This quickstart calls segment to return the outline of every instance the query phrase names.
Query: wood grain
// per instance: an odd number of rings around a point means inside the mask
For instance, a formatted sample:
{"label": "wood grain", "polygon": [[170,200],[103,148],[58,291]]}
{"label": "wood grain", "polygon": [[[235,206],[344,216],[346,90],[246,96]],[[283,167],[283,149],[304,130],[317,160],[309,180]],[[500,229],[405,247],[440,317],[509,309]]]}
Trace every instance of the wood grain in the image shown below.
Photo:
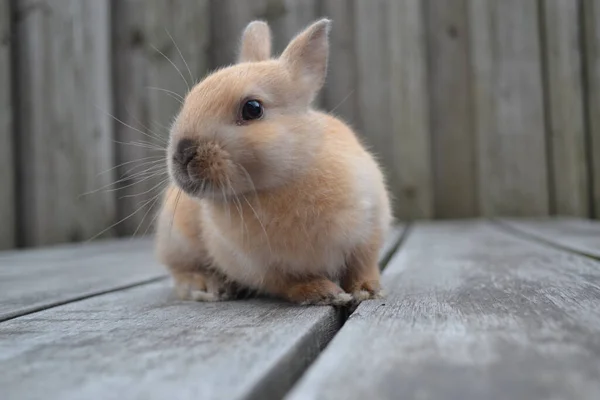
{"label": "wood grain", "polygon": [[472,78],[474,98],[475,131],[478,144],[478,171],[479,203],[481,214],[486,216],[503,215],[517,216],[526,215],[530,216],[547,215],[549,211],[545,139],[545,126],[543,105],[538,14],[537,0],[469,0],[469,8]]}
{"label": "wood grain", "polygon": [[432,178],[429,120],[429,102],[427,82],[427,58],[424,18],[423,2],[419,0],[406,0],[404,1],[390,1],[387,16],[390,81],[383,84],[391,86],[389,103],[391,119],[390,131],[377,133],[387,135],[386,140],[393,153],[393,157],[389,161],[391,167],[396,171],[399,186],[391,187],[395,195],[397,217],[402,219],[431,218],[433,214],[433,176]]}
{"label": "wood grain", "polygon": [[433,156],[431,160],[434,178],[434,209],[436,218],[462,218],[476,216],[478,212],[477,195],[477,179],[476,146],[473,124],[469,55],[469,29],[466,0],[450,0],[442,1],[428,0],[426,4],[427,43],[428,57],[430,113]]}
{"label": "wood grain", "polygon": [[19,16],[17,27],[19,78],[17,82],[19,131],[17,137],[20,151],[17,157],[20,167],[21,229],[25,245],[38,245],[87,239],[100,232],[114,221],[115,213],[114,197],[112,193],[103,191],[88,195],[82,195],[112,182],[113,178],[110,173],[103,173],[113,166],[112,122],[108,114],[112,109],[110,77],[109,0],[58,0],[50,2],[38,2],[31,0],[19,0],[15,2]]}
{"label": "wood grain", "polygon": [[[0,334],[3,338],[0,347],[0,383],[7,398],[50,399],[76,398],[97,399],[113,398],[117,392],[119,399],[232,399],[257,399],[280,398],[339,328],[341,322],[335,310],[329,307],[303,307],[271,301],[260,300],[216,303],[177,302],[172,298],[171,291],[163,282],[97,297],[26,316],[0,324]],[[36,362],[28,361],[34,353]]]}
{"label": "wood grain", "polygon": [[543,23],[544,47],[544,62],[546,74],[545,84],[547,97],[547,111],[549,151],[551,201],[553,206],[552,212],[560,215],[589,216],[589,202],[587,161],[582,83],[582,50],[580,42],[582,28],[579,3],[575,1],[550,0],[540,2]]}
{"label": "wood grain", "polygon": [[14,177],[15,173],[13,155],[14,151],[13,142],[13,124],[12,85],[13,77],[11,70],[12,39],[10,25],[10,5],[8,1],[1,1],[0,6],[0,181],[2,185],[0,192],[0,235],[0,249],[12,248],[16,243],[15,230],[15,196]]}
{"label": "wood grain", "polygon": [[[110,398],[117,392],[120,399],[145,398],[258,399],[282,397],[342,325],[341,314],[330,307],[303,307],[267,299],[213,303],[180,302],[175,299],[172,288],[165,282],[154,283],[80,300],[82,297],[158,279],[164,273],[151,258],[150,242],[145,239],[99,242],[85,246],[65,246],[26,252],[17,251],[0,254],[0,316],[23,315],[0,324],[0,383],[7,398]],[[404,226],[394,226],[381,252],[381,259],[384,264],[395,248],[404,230]],[[36,307],[53,308],[25,315]],[[27,361],[34,353],[36,362]]]}
{"label": "wood grain", "polygon": [[402,247],[384,271],[384,283],[389,295],[384,300],[363,302],[316,362],[312,365],[287,399],[398,399],[502,399],[506,398],[533,399],[559,398],[596,399],[600,396],[600,367],[597,362],[600,352],[600,263],[506,234],[483,222],[421,224],[414,227]]}
{"label": "wood grain", "polygon": [[323,93],[323,106],[325,110],[342,119],[352,126],[358,127],[356,117],[358,112],[357,95],[357,73],[356,56],[354,34],[354,6],[353,2],[341,0],[322,0],[320,14],[332,20],[332,29],[330,35],[330,50],[328,74]]}
{"label": "wood grain", "polygon": [[38,249],[31,251],[0,252],[0,321],[81,298],[112,290],[145,282],[166,276],[166,270],[155,261],[152,243],[148,240],[132,240],[114,241],[110,240],[84,245],[67,245]]}
{"label": "wood grain", "polygon": [[589,184],[590,186],[593,218],[600,218],[600,111],[600,67],[600,3],[595,0],[583,0],[583,8],[585,36],[585,70],[586,72],[585,81],[588,130],[588,154],[590,158],[589,163],[590,169],[589,173],[591,178]]}
{"label": "wood grain", "polygon": [[[357,115],[350,121],[375,155],[380,160],[391,191],[397,196],[402,183],[402,177],[395,167],[394,162],[396,149],[392,143],[391,107],[390,102],[392,88],[390,84],[390,41],[388,25],[389,13],[389,2],[385,0],[377,0],[370,2],[355,0],[351,3],[354,11],[354,49],[356,56],[356,95]],[[399,200],[393,203],[395,215],[399,215],[401,206]]]}
{"label": "wood grain", "polygon": [[167,177],[164,151],[168,138],[170,125],[179,110],[182,99],[192,85],[206,74],[209,62],[207,56],[210,32],[208,0],[189,2],[167,2],[160,0],[127,0],[114,3],[113,18],[113,31],[116,113],[115,127],[117,164],[128,163],[117,169],[118,175],[127,178],[117,186],[119,220],[126,219],[116,227],[120,235],[143,235],[149,231],[159,204],[157,197],[165,186]]}
{"label": "wood grain", "polygon": [[600,259],[600,222],[582,219],[562,217],[563,218],[541,219],[504,219],[500,222],[524,234],[562,248]]}

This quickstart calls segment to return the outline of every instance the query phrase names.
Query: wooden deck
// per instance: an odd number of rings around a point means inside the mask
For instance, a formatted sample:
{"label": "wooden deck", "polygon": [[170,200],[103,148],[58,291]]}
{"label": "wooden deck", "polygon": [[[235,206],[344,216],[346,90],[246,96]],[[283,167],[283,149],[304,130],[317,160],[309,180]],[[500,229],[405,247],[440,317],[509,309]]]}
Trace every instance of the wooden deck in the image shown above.
{"label": "wooden deck", "polygon": [[302,307],[264,298],[220,303],[181,302],[175,299],[164,270],[154,259],[149,240],[127,240],[0,254],[0,398],[5,399],[369,399],[600,399],[600,223],[573,219],[538,220],[476,220],[411,224],[393,231],[381,256],[386,299],[363,302],[356,310],[339,310],[329,307]]}

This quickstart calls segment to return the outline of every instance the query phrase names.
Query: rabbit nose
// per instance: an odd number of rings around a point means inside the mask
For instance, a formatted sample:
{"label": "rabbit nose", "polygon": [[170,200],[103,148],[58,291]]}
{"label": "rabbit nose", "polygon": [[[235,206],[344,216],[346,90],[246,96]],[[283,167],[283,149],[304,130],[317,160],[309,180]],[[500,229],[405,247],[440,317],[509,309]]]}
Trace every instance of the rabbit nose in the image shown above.
{"label": "rabbit nose", "polygon": [[197,153],[197,143],[193,140],[188,138],[184,138],[179,141],[176,151],[174,155],[174,160],[178,163],[183,167],[185,167],[193,160]]}

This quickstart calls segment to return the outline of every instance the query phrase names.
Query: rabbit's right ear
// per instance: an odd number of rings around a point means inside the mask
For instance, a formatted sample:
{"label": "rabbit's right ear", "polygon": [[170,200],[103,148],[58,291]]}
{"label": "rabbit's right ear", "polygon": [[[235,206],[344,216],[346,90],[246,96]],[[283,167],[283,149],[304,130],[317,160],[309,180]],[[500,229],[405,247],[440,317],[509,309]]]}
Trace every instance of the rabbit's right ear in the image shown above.
{"label": "rabbit's right ear", "polygon": [[255,62],[268,60],[271,56],[271,32],[268,23],[256,20],[248,24],[243,33],[242,36],[240,49],[238,57],[238,62]]}

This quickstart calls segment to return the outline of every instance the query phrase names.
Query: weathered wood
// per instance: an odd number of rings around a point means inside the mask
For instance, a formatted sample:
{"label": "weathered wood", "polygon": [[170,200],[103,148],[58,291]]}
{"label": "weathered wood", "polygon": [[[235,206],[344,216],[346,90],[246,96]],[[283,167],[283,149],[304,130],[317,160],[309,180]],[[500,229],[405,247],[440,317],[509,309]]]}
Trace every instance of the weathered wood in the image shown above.
{"label": "weathered wood", "polygon": [[213,0],[211,3],[211,21],[227,21],[227,24],[211,24],[211,68],[220,67],[234,63],[236,58],[239,47],[241,35],[245,26],[251,21],[255,19],[265,20],[270,24],[275,19],[280,18],[285,11],[282,1],[274,1],[262,0],[250,1],[228,0]]}
{"label": "weathered wood", "polygon": [[451,218],[472,217],[478,214],[477,200],[476,145],[473,127],[472,102],[472,95],[469,70],[469,44],[466,0],[450,0],[442,1],[428,0],[426,4],[429,86],[432,146],[433,151],[434,193],[435,216],[439,218]]}
{"label": "weathered wood", "polygon": [[161,282],[101,296],[0,323],[0,383],[5,398],[52,399],[74,398],[101,399],[114,397],[117,392],[119,399],[255,399],[280,398],[341,326],[340,318],[334,309],[329,307],[303,307],[271,301],[247,301],[212,303],[177,302],[172,298],[171,289]]}
{"label": "weathered wood", "polygon": [[587,107],[588,135],[588,153],[591,158],[589,164],[591,168],[589,172],[591,177],[590,181],[591,199],[593,207],[593,216],[600,219],[600,111],[600,68],[600,3],[596,0],[583,0],[583,10],[585,26],[585,70],[586,72],[585,83]]}
{"label": "weathered wood", "polygon": [[469,0],[469,9],[472,79],[474,98],[475,131],[478,144],[478,178],[480,210],[484,216],[497,215],[528,216],[547,215],[549,211],[545,140],[545,128],[543,106],[537,0]]}
{"label": "weathered wood", "polygon": [[1,1],[0,6],[0,181],[2,185],[0,192],[0,234],[0,249],[10,248],[15,245],[15,221],[14,171],[13,160],[13,117],[12,94],[11,95],[13,77],[11,73],[11,47],[12,41],[10,25],[10,5],[8,1]]}
{"label": "weathered wood", "polygon": [[[356,0],[352,4],[354,11],[354,41],[356,60],[356,101],[358,114],[351,123],[355,126],[381,162],[395,199],[394,212],[400,218],[404,219],[430,215],[430,191],[428,187],[428,156],[422,154],[423,147],[428,141],[423,107],[426,91],[422,80],[424,72],[417,69],[424,63],[421,45],[422,33],[420,6],[414,2],[390,2],[386,0],[378,0],[367,2]],[[424,90],[423,94],[414,92]],[[411,94],[416,96],[409,100]],[[418,160],[422,155],[426,158]]]}
{"label": "weathered wood", "polygon": [[[8,398],[105,398],[119,392],[119,398],[153,398],[250,399],[281,398],[341,326],[341,315],[331,307],[304,307],[266,299],[212,303],[179,302],[175,299],[171,287],[162,282],[82,300],[0,323],[0,360],[0,385]],[[74,282],[83,287],[82,279],[96,290],[107,286],[125,283],[125,278],[136,281],[144,270],[148,275],[153,273],[146,239],[134,245],[127,241],[68,249],[41,250],[36,252],[14,252],[0,260],[7,268],[0,271],[0,292],[2,305],[10,303],[12,293],[24,294],[24,282],[38,287],[59,286],[67,290],[66,285]],[[402,226],[393,228],[380,255],[387,258],[404,231]],[[87,260],[86,276],[82,275],[83,268],[76,260]],[[12,274],[18,275],[17,284],[9,279]],[[34,351],[36,362],[27,361]],[[33,266],[26,273],[18,272]],[[105,268],[102,274],[96,266]]]}
{"label": "weathered wood", "polygon": [[600,222],[573,218],[555,218],[551,219],[531,219],[519,220],[507,219],[501,220],[501,223],[506,224],[516,230],[528,235],[560,247],[586,255],[600,259]]}
{"label": "weathered wood", "polygon": [[110,77],[109,0],[58,0],[50,2],[39,2],[31,0],[16,0],[17,14],[18,68],[19,78],[17,82],[19,133],[17,137],[20,151],[17,157],[20,167],[19,185],[22,202],[20,218],[25,245],[37,245],[86,239],[100,232],[115,220],[114,195],[106,190],[84,196],[81,195],[110,183],[113,179],[110,173],[100,174],[113,166],[112,122],[108,114],[112,108]]}
{"label": "weathered wood", "polygon": [[332,0],[322,0],[320,14],[332,20],[332,29],[330,35],[330,50],[328,74],[323,93],[323,108],[353,126],[357,124],[356,117],[358,112],[357,95],[356,87],[357,83],[356,58],[354,42],[355,31],[354,24],[353,3],[348,1]]}
{"label": "weathered wood", "polygon": [[293,37],[317,19],[317,0],[280,0],[272,1],[266,3],[270,9],[270,15],[267,10],[263,12],[263,18],[269,16],[269,22],[273,31],[273,49],[276,55],[281,53]]}
{"label": "weathered wood", "polygon": [[383,245],[380,251],[380,261],[384,266],[392,255],[406,230],[407,226],[405,225],[395,225],[390,231],[387,236]]}
{"label": "weathered wood", "polygon": [[111,240],[85,245],[71,245],[31,251],[17,251],[0,253],[0,321],[81,298],[149,281],[166,276],[166,271],[155,259],[151,242],[147,240],[125,240],[117,242]]}
{"label": "weathered wood", "polygon": [[208,50],[210,33],[208,0],[188,2],[166,2],[162,0],[126,0],[113,2],[113,31],[116,113],[115,127],[117,164],[128,163],[118,169],[118,175],[128,178],[117,186],[119,220],[126,219],[116,227],[120,235],[140,235],[148,231],[159,204],[156,197],[166,185],[165,147],[168,139],[168,128],[179,109],[182,98],[193,84],[204,76],[208,68]]}
{"label": "weathered wood", "polygon": [[589,202],[587,160],[584,123],[584,112],[582,88],[582,49],[580,43],[582,29],[579,3],[575,1],[550,0],[540,2],[543,21],[544,51],[544,62],[546,74],[547,111],[550,170],[550,181],[552,211],[558,215],[589,216]]}
{"label": "weathered wood", "polygon": [[431,162],[427,76],[426,46],[423,4],[422,0],[406,0],[404,1],[390,1],[387,17],[390,72],[390,81],[383,83],[390,86],[391,130],[375,133],[381,135],[386,135],[386,141],[393,151],[393,158],[389,160],[399,179],[399,186],[393,188],[396,205],[396,215],[401,219],[429,218],[433,216],[433,182]]}
{"label": "weathered wood", "polygon": [[455,399],[536,399],[559,398],[596,399],[600,397],[600,367],[597,361],[600,353],[600,262],[511,236],[482,222],[416,225],[383,274],[388,294],[386,299],[362,303],[316,362],[310,368],[287,399],[396,399],[400,398]]}

